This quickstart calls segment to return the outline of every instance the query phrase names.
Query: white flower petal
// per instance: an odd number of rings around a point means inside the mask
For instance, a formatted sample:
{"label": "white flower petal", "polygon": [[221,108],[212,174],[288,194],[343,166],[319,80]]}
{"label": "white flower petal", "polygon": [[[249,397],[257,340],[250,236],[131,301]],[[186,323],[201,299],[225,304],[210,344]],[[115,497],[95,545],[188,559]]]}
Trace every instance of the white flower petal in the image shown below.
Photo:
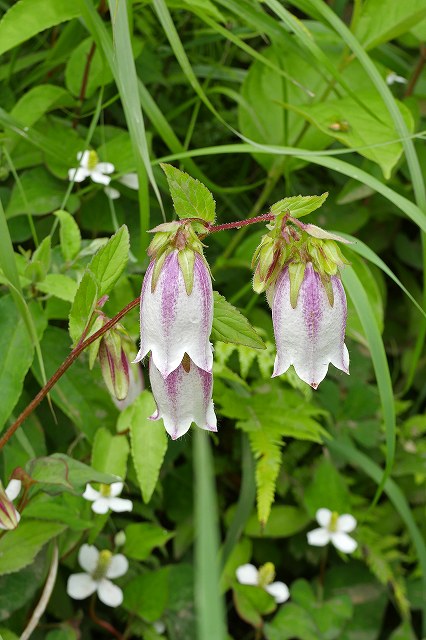
{"label": "white flower petal", "polygon": [[20,480],[16,479],[12,479],[8,484],[5,490],[6,495],[10,501],[12,501],[16,499],[21,491],[22,483]]}
{"label": "white flower petal", "polygon": [[195,253],[194,272],[194,282],[191,294],[187,296],[184,280],[179,264],[176,250],[167,256],[160,273],[154,292],[151,291],[151,285],[154,262],[151,262],[145,275],[141,295],[140,317],[141,323],[141,339],[140,350],[134,362],[140,362],[150,350],[154,364],[165,378],[180,365],[185,352],[197,366],[206,371],[211,371],[213,362],[212,350],[209,340],[213,318],[213,299],[211,278],[203,259]]}
{"label": "white flower petal", "polygon": [[80,573],[78,574],[73,574],[69,576],[67,584],[67,594],[74,599],[81,600],[86,598],[93,594],[96,591],[97,585],[91,576],[86,573]]}
{"label": "white flower petal", "polygon": [[176,439],[184,435],[189,429],[193,421],[200,427],[210,431],[217,431],[217,425],[211,398],[213,381],[212,374],[202,370],[190,361],[190,367],[188,372],[181,365],[164,379],[150,357],[149,372],[152,390],[157,407],[157,412],[151,419],[162,418],[166,429],[172,439]]}
{"label": "white flower petal", "polygon": [[95,166],[95,171],[101,173],[106,174],[110,174],[114,172],[115,168],[113,164],[109,162],[100,162]]}
{"label": "white flower petal", "polygon": [[120,577],[124,575],[128,570],[129,564],[127,558],[122,554],[117,554],[111,557],[111,561],[106,574],[106,577],[111,579]]}
{"label": "white flower petal", "polygon": [[331,521],[332,515],[332,511],[327,508],[321,508],[317,510],[315,517],[318,523],[321,527],[328,527]]}
{"label": "white flower petal", "polygon": [[77,158],[80,162],[80,167],[85,168],[83,169],[88,169],[89,162],[91,154],[91,150],[86,150],[77,154]]}
{"label": "white flower petal", "polygon": [[111,483],[110,488],[110,496],[112,497],[116,497],[120,495],[122,491],[124,486],[124,482],[120,481],[116,482]]}
{"label": "white flower petal", "polygon": [[314,270],[311,263],[307,263],[304,278],[300,289],[296,309],[292,308],[290,300],[290,281],[288,269],[284,269],[278,278],[275,288],[272,312],[277,352],[274,368],[273,377],[284,374],[292,363],[298,376],[316,389],[327,373],[329,362],[348,374],[349,358],[344,342],[346,322],[346,297],[339,278],[334,276],[331,280],[334,296],[334,304],[331,306],[319,275]]}
{"label": "white flower petal", "polygon": [[124,512],[128,512],[132,511],[133,507],[132,501],[125,499],[114,497],[109,498],[109,508],[114,512],[119,513]]}
{"label": "white flower petal", "polygon": [[356,541],[350,536],[343,532],[333,532],[331,535],[331,541],[334,546],[339,550],[345,553],[353,553],[358,546]]}
{"label": "white flower petal", "polygon": [[248,563],[238,567],[236,570],[236,575],[237,579],[241,584],[252,585],[254,586],[258,584],[259,574],[258,570],[253,564]]}
{"label": "white flower petal", "polygon": [[90,484],[87,484],[84,492],[82,496],[84,498],[87,500],[91,501],[95,501],[101,497],[101,493],[93,488]]}
{"label": "white flower petal", "polygon": [[134,190],[138,190],[139,188],[139,182],[138,177],[136,173],[127,173],[122,176],[122,177],[118,179],[118,181],[129,188]]}
{"label": "white flower petal", "polygon": [[95,500],[92,504],[92,511],[98,514],[104,515],[108,512],[110,508],[109,499],[108,497],[103,497],[103,496]]}
{"label": "white flower petal", "polygon": [[97,590],[98,596],[101,601],[108,606],[112,607],[116,607],[121,605],[123,600],[123,593],[121,589],[117,586],[113,584],[109,579],[103,578],[98,584]]}
{"label": "white flower petal", "polygon": [[78,561],[80,565],[86,572],[91,573],[96,569],[99,557],[99,551],[93,545],[83,544],[80,548],[78,555]]}
{"label": "white flower petal", "polygon": [[96,183],[105,185],[109,185],[111,178],[108,176],[102,173],[95,170],[94,170],[90,172],[90,178]]}
{"label": "white flower petal", "polygon": [[109,199],[114,200],[119,199],[121,196],[120,191],[110,186],[106,186],[104,189],[105,194],[106,194]]}
{"label": "white flower petal", "polygon": [[313,546],[325,546],[330,542],[331,536],[330,532],[324,528],[317,528],[307,533],[307,539],[309,544]]}
{"label": "white flower petal", "polygon": [[348,533],[352,531],[356,528],[357,522],[353,516],[349,514],[344,514],[339,516],[337,520],[337,525],[336,527],[337,531],[342,532]]}
{"label": "white flower petal", "polygon": [[285,602],[289,599],[290,595],[289,589],[285,583],[278,581],[265,586],[265,590],[272,596],[273,596],[275,600],[278,604]]}
{"label": "white flower petal", "polygon": [[158,620],[153,623],[153,626],[156,632],[161,635],[166,631],[166,625],[160,620]]}
{"label": "white flower petal", "polygon": [[69,181],[80,182],[81,182],[86,179],[89,175],[89,171],[86,169],[81,167],[79,168],[75,168],[69,169],[68,174]]}

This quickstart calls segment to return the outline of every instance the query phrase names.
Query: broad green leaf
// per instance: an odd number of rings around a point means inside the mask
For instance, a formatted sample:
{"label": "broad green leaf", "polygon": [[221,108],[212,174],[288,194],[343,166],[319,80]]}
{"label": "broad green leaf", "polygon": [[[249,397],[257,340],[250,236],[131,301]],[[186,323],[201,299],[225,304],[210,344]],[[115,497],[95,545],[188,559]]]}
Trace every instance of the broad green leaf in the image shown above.
{"label": "broad green leaf", "polygon": [[426,7],[423,0],[407,0],[404,2],[385,2],[382,0],[367,0],[363,4],[355,24],[354,34],[366,50],[371,49],[382,43],[394,39],[419,24],[422,20],[426,18]]}
{"label": "broad green leaf", "polygon": [[60,522],[66,525],[74,531],[84,531],[92,528],[94,524],[93,520],[80,517],[80,511],[86,511],[84,502],[81,498],[83,490],[78,491],[77,497],[73,496],[73,502],[70,501],[70,494],[63,493],[58,497],[58,487],[43,487],[43,493],[39,492],[36,496],[33,496],[30,502],[26,507],[25,512],[26,517],[34,518],[39,520]]}
{"label": "broad green leaf", "polygon": [[61,533],[67,527],[61,523],[47,522],[35,520],[29,520],[27,521],[21,521],[19,525],[16,529],[7,532],[0,540],[0,575],[2,575],[15,572],[29,565],[44,545],[50,540]]}
{"label": "broad green leaf", "polygon": [[[72,95],[78,98],[80,94],[84,74],[86,73],[86,64],[87,58],[94,43],[92,38],[87,38],[78,44],[72,52],[67,62],[65,73],[65,80],[66,86]],[[113,75],[111,70],[105,61],[97,46],[91,56],[91,61],[86,81],[86,90],[85,94],[86,98],[90,98],[99,87],[104,86],[112,82]]]}
{"label": "broad green leaf", "polygon": [[[34,347],[23,318],[10,295],[6,295],[0,298],[0,432],[14,408],[21,394],[25,376],[33,360],[34,352]],[[40,338],[46,322],[39,306],[35,304],[30,305]]]}
{"label": "broad green leaf", "polygon": [[104,428],[100,428],[96,433],[93,444],[92,455],[92,464],[95,469],[102,472],[118,476],[124,481],[127,474],[127,460],[129,452],[129,445],[126,435],[119,435],[113,436],[111,432]]}
{"label": "broad green leaf", "polygon": [[164,567],[156,571],[152,571],[136,577],[127,584],[124,590],[124,600],[123,604],[124,608],[151,622],[154,622],[162,617],[167,605],[169,596],[169,567]]}
{"label": "broad green leaf", "polygon": [[80,251],[81,243],[81,233],[78,225],[71,214],[63,210],[59,210],[55,212],[55,216],[59,218],[60,226],[60,230],[59,234],[60,238],[61,251],[63,256],[66,261],[70,261],[74,259]]}
{"label": "broad green leaf", "polygon": [[[20,608],[32,599],[40,586],[43,580],[45,572],[45,559],[44,554],[40,554],[34,563],[18,572],[5,575],[0,578],[0,620],[6,620],[15,610]],[[6,640],[7,637],[0,627],[0,637],[3,636]]]}
{"label": "broad green leaf", "polygon": [[313,519],[317,510],[324,507],[342,514],[350,511],[350,494],[342,476],[334,465],[329,459],[324,457],[320,461],[316,469],[311,482],[305,489],[303,499],[308,512]]}
{"label": "broad green leaf", "polygon": [[33,253],[30,263],[25,267],[24,276],[35,282],[44,280],[51,266],[51,237],[47,235]]}
{"label": "broad green leaf", "polygon": [[26,471],[34,480],[45,485],[49,485],[49,487],[43,487],[43,491],[51,493],[57,493],[63,491],[69,491],[81,496],[86,484],[90,482],[97,482],[105,484],[110,484],[117,481],[117,476],[97,470],[64,454],[58,453],[52,454],[54,455],[33,459],[26,465]]}
{"label": "broad green leaf", "polygon": [[70,314],[69,330],[72,340],[76,341],[82,334],[88,323],[95,307],[97,300],[110,291],[122,273],[128,261],[129,249],[129,235],[127,227],[123,225],[93,257],[87,268],[77,291]]}
{"label": "broad green leaf", "polygon": [[24,93],[20,99],[16,103],[10,113],[10,115],[18,120],[24,125],[30,127],[42,117],[48,110],[61,106],[71,106],[74,101],[70,97],[66,89],[59,86],[48,84],[41,84],[33,87],[28,91]]}
{"label": "broad green leaf", "polygon": [[256,628],[260,629],[263,625],[262,615],[266,615],[271,613],[275,610],[277,606],[273,597],[260,587],[248,585],[242,585],[237,583],[234,587],[233,594],[234,603],[239,616],[249,624]]}
{"label": "broad green leaf", "polygon": [[[359,104],[350,97],[346,97],[309,105],[299,105],[296,110],[322,131],[350,148],[356,148],[361,155],[377,163],[381,168],[386,179],[390,177],[392,170],[401,156],[403,151],[402,143],[396,141],[399,137],[391,116],[385,108],[382,97],[375,90],[358,92],[358,96],[370,111],[362,109]],[[411,113],[405,105],[395,100],[410,134],[414,128],[414,121]],[[380,120],[373,116],[371,112],[380,114]]]}
{"label": "broad green leaf", "polygon": [[186,173],[168,164],[163,163],[161,166],[166,175],[175,210],[179,218],[200,218],[212,224],[215,219],[215,202],[211,193],[206,186]]}
{"label": "broad green leaf", "polygon": [[144,560],[149,557],[153,549],[159,547],[163,547],[175,534],[164,529],[154,524],[145,522],[146,523],[130,524],[125,528],[126,540],[123,550],[125,556],[138,560]]}
{"label": "broad green leaf", "polygon": [[149,421],[149,416],[155,412],[155,403],[150,391],[144,391],[136,400],[133,405],[130,421],[130,433],[132,457],[143,499],[145,503],[149,502],[155,489],[163,460],[167,450],[168,441],[162,421]]}
{"label": "broad green leaf", "polygon": [[271,213],[279,213],[289,211],[292,217],[299,218],[308,214],[314,211],[322,206],[328,196],[328,191],[319,196],[296,196],[285,198],[279,201],[271,206]]}
{"label": "broad green leaf", "polygon": [[63,274],[47,274],[43,281],[36,284],[36,286],[39,291],[69,302],[73,302],[78,287],[77,282],[70,277]]}
{"label": "broad green leaf", "polygon": [[[21,185],[26,197],[26,202],[24,199],[18,185],[14,185],[10,199],[6,209],[6,217],[11,218],[28,213],[32,215],[44,215],[58,209],[61,205],[64,195],[64,184],[50,175],[42,166],[24,171],[20,177]],[[79,203],[79,198],[73,194],[68,198],[68,208],[72,211],[77,210]],[[31,211],[27,212],[27,203],[31,203]]]}
{"label": "broad green leaf", "polygon": [[240,344],[258,349],[264,349],[265,345],[263,341],[244,316],[219,293],[214,291],[214,315],[212,332],[211,337],[212,340],[218,340],[222,342]]}
{"label": "broad green leaf", "polygon": [[[112,402],[104,384],[99,368],[95,368],[90,372],[84,359],[80,358],[75,361],[50,392],[53,401],[72,421],[76,428],[82,431],[91,442],[97,430],[102,426],[111,428],[115,426],[117,411]],[[69,354],[71,345],[67,332],[62,329],[50,326],[46,331],[41,345],[44,356],[47,376],[52,376]],[[39,367],[34,364],[32,369],[39,383],[41,383]]]}
{"label": "broad green leaf", "polygon": [[255,514],[251,516],[245,528],[245,534],[254,537],[279,538],[289,537],[303,530],[309,522],[310,518],[308,514],[300,508],[292,506],[273,506],[267,523],[265,527],[261,527]]}
{"label": "broad green leaf", "polygon": [[80,12],[78,8],[78,4],[71,3],[67,0],[21,0],[12,6],[2,18],[0,22],[0,55],[35,35],[49,28],[58,24],[72,19],[78,16]]}

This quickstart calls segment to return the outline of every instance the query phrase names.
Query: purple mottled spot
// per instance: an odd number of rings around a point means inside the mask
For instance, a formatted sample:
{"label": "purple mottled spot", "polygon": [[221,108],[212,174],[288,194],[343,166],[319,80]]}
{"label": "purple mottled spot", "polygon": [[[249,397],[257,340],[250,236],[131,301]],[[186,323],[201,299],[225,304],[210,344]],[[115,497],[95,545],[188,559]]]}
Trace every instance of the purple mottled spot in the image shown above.
{"label": "purple mottled spot", "polygon": [[201,258],[196,252],[195,256],[194,267],[194,279],[197,278],[202,293],[201,297],[202,309],[202,325],[204,333],[210,333],[211,308],[212,304],[212,288],[210,275],[206,266]]}
{"label": "purple mottled spot", "polygon": [[308,336],[312,341],[315,340],[318,334],[322,315],[321,306],[321,300],[320,291],[321,283],[319,274],[315,272],[311,263],[307,263],[304,278],[301,289],[303,290],[301,297],[303,301],[303,316],[306,329]]}
{"label": "purple mottled spot", "polygon": [[342,310],[342,316],[340,330],[340,343],[342,347],[341,359],[342,361],[342,369],[346,370],[344,362],[344,351],[343,347],[345,338],[347,315],[347,302],[345,292],[340,278],[336,276],[332,276],[331,280],[334,294],[336,298],[336,293],[339,299]]}
{"label": "purple mottled spot", "polygon": [[179,277],[181,277],[178,263],[177,252],[174,252],[166,258],[161,274],[162,282],[162,295],[161,299],[162,313],[162,325],[164,333],[167,335],[171,325],[174,322],[176,313],[176,307],[179,289]]}
{"label": "purple mottled spot", "polygon": [[200,378],[202,389],[205,408],[207,408],[211,398],[212,394],[212,386],[213,378],[212,374],[203,370],[197,367],[197,372]]}

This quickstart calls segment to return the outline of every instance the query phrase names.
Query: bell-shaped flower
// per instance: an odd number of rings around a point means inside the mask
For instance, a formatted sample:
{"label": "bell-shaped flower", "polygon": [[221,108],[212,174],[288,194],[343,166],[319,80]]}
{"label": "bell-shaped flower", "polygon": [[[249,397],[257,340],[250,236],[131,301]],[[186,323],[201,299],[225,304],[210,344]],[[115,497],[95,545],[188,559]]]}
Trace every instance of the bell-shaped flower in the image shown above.
{"label": "bell-shaped flower", "polygon": [[67,584],[67,594],[74,599],[81,600],[86,598],[96,592],[100,600],[109,607],[116,607],[121,605],[123,600],[123,592],[119,587],[112,583],[110,579],[121,577],[128,571],[128,562],[125,556],[121,554],[113,555],[110,551],[106,550],[99,552],[93,545],[83,544],[79,551],[78,561],[84,572],[70,575]]}
{"label": "bell-shaped flower", "polygon": [[79,167],[69,169],[68,176],[70,181],[81,182],[89,177],[93,182],[105,185],[109,185],[111,178],[109,174],[111,174],[116,170],[113,164],[109,162],[100,162],[97,153],[93,150],[86,150],[77,154],[77,158],[79,161]]}
{"label": "bell-shaped flower", "polygon": [[[329,363],[349,374],[349,354],[344,342],[345,336],[347,309],[346,297],[340,278],[336,276],[330,276],[328,292],[325,287],[320,276],[309,261],[306,266],[295,304],[292,297],[289,267],[285,268],[279,275],[272,293],[272,313],[277,353],[274,366],[273,377],[285,373],[292,364],[298,376],[304,381],[316,389],[327,374]],[[333,303],[330,302],[330,293]]]}
{"label": "bell-shaped flower", "polygon": [[115,482],[109,485],[101,483],[99,491],[95,489],[88,483],[82,497],[92,502],[92,510],[98,514],[105,514],[110,510],[114,512],[119,512],[132,511],[133,505],[131,501],[127,499],[123,499],[118,497],[122,492],[124,484],[123,482]]}
{"label": "bell-shaped flower", "polygon": [[217,424],[212,397],[213,378],[212,374],[200,368],[185,355],[184,362],[164,379],[151,357],[149,367],[149,372],[152,391],[158,410],[151,416],[151,420],[163,419],[165,428],[174,441],[189,431],[192,421],[201,428],[213,432],[217,432]]}
{"label": "bell-shaped flower", "polygon": [[313,546],[324,546],[331,542],[339,551],[346,553],[353,553],[357,547],[357,543],[348,533],[353,531],[356,527],[357,523],[356,519],[350,514],[346,514],[340,515],[326,508],[320,508],[316,513],[316,519],[320,527],[313,530],[307,533],[308,543]]}
{"label": "bell-shaped flower", "polygon": [[273,582],[275,575],[275,570],[274,566],[271,562],[267,562],[258,569],[253,565],[249,563],[239,566],[236,571],[236,576],[239,583],[244,585],[259,586],[268,592],[275,600],[278,604],[286,602],[290,598],[290,593],[286,584],[280,581]]}
{"label": "bell-shaped flower", "polygon": [[2,483],[0,481],[0,530],[11,530],[16,528],[20,520],[20,515],[13,504],[13,501],[16,499],[20,492],[22,484],[20,480],[16,479],[12,479],[4,490]]}
{"label": "bell-shaped flower", "polygon": [[197,367],[207,372],[212,370],[213,357],[209,337],[211,332],[213,319],[213,295],[211,277],[207,266],[202,256],[195,252],[193,256],[193,282],[190,295],[187,291],[187,284],[178,257],[179,251],[175,249],[165,257],[157,281],[152,282],[156,262],[152,260],[146,272],[141,292],[140,313],[141,345],[135,363],[140,361],[151,351],[152,362],[164,378],[177,369],[186,353]]}

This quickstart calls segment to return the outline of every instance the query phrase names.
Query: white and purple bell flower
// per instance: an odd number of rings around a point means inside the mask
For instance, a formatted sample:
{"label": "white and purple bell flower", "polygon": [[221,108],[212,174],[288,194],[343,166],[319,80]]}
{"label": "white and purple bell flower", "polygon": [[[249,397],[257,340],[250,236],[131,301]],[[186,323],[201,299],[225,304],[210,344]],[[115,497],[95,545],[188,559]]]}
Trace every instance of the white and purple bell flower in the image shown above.
{"label": "white and purple bell flower", "polygon": [[319,274],[314,269],[310,261],[306,266],[302,283],[298,295],[296,307],[292,308],[290,292],[290,275],[287,267],[279,275],[272,293],[272,314],[277,353],[274,366],[273,377],[284,374],[292,364],[298,376],[315,389],[325,377],[330,363],[347,374],[349,373],[349,354],[344,342],[345,336],[347,309],[346,297],[340,278],[336,276],[331,276],[331,285],[335,301],[331,305]]}
{"label": "white and purple bell flower", "polygon": [[217,432],[217,424],[212,397],[213,379],[212,373],[200,368],[186,356],[183,363],[164,379],[151,357],[149,365],[149,372],[152,391],[158,410],[151,416],[151,420],[163,419],[166,430],[173,440],[177,439],[187,433],[193,421],[201,429]]}
{"label": "white and purple bell flower", "polygon": [[197,367],[206,372],[211,372],[213,361],[212,350],[209,340],[213,319],[213,293],[210,273],[202,257],[195,251],[193,288],[189,296],[186,290],[184,278],[178,260],[177,248],[166,257],[156,284],[152,291],[152,282],[155,260],[151,261],[144,278],[141,295],[140,314],[141,343],[139,352],[134,362],[140,362],[151,350],[151,358],[156,368],[165,379],[180,366],[185,353]]}

